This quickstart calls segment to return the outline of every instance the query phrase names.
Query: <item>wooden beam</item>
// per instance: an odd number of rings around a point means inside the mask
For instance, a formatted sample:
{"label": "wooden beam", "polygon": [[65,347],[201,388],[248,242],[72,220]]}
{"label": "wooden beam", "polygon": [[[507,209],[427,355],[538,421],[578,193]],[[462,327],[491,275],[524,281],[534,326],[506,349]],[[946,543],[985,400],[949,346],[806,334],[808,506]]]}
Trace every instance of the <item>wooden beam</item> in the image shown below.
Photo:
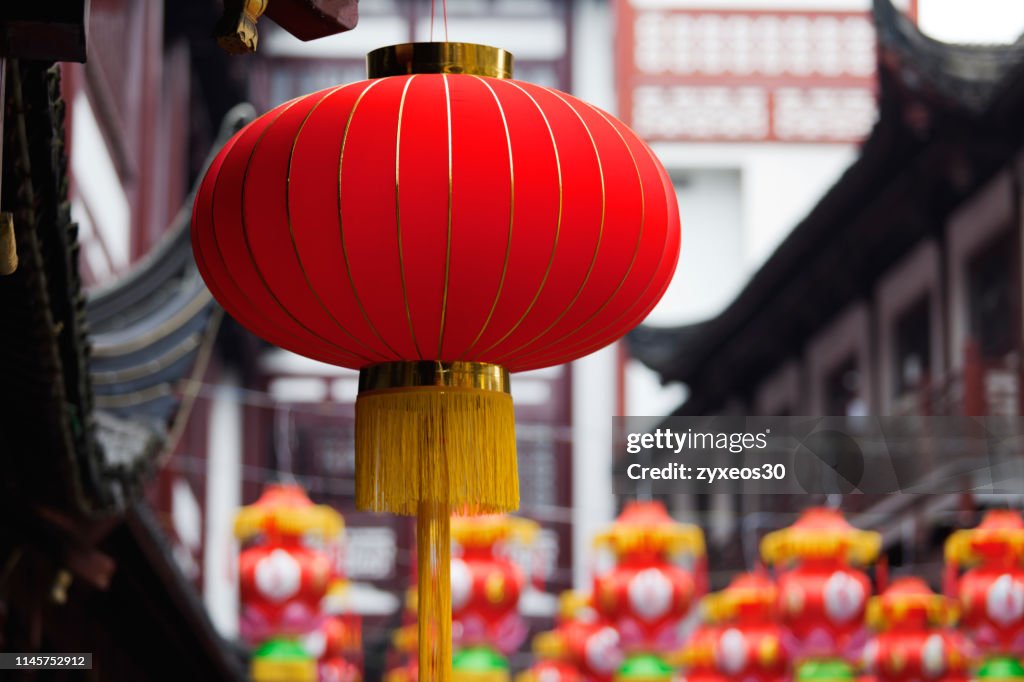
{"label": "wooden beam", "polygon": [[31,60],[84,62],[86,58],[86,30],[89,4],[90,0],[50,0],[46,2],[0,2],[0,57],[7,57]]}
{"label": "wooden beam", "polygon": [[358,0],[270,0],[266,13],[269,18],[300,40],[307,41],[351,30],[356,26],[358,18]]}

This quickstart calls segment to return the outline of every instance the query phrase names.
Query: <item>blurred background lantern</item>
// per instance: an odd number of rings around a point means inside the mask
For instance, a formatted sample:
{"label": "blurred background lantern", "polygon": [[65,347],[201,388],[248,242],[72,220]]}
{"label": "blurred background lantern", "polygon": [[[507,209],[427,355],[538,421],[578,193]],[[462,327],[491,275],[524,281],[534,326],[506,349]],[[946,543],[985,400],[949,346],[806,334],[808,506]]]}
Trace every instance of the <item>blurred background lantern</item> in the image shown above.
{"label": "blurred background lantern", "polygon": [[783,682],[788,679],[788,659],[783,645],[784,631],[777,618],[777,589],[764,570],[738,575],[726,589],[705,598],[703,608],[709,619],[721,627],[714,653],[717,669],[730,679],[746,682]]}
{"label": "blurred background lantern", "polygon": [[514,428],[507,372],[559,364],[588,354],[619,338],[646,316],[666,289],[678,258],[679,236],[675,191],[667,173],[642,139],[613,117],[568,95],[511,79],[512,55],[500,49],[459,43],[419,43],[382,48],[368,55],[371,79],[322,91],[281,104],[240,131],[215,158],[196,194],[191,240],[199,269],[218,302],[249,330],[279,346],[321,361],[361,370],[356,412],[357,503],[363,509],[419,515],[419,616],[431,626],[420,632],[421,667],[429,679],[445,679],[450,653],[448,537],[450,512],[504,512],[519,506]]}
{"label": "blurred background lantern", "polygon": [[[642,657],[663,655],[678,648],[682,642],[682,623],[703,586],[704,538],[699,528],[674,522],[660,502],[630,502],[609,529],[597,535],[595,542],[598,547],[610,549],[616,557],[616,564],[609,570],[594,577],[595,607],[617,629],[627,658],[624,668],[629,667],[629,657]],[[681,557],[695,561],[688,569],[676,563]],[[636,674],[636,670],[650,667],[638,664],[640,668],[629,668]]]}
{"label": "blurred background lantern", "polygon": [[934,593],[923,580],[915,577],[903,577],[895,581],[881,595],[870,599],[867,612],[867,622],[876,633],[865,647],[863,654],[863,666],[876,682],[912,682],[925,679],[940,682],[966,682],[968,664],[966,642],[954,629],[957,613],[955,602],[945,597]]}
{"label": "blurred background lantern", "polygon": [[313,504],[299,486],[291,484],[274,484],[267,487],[256,502],[239,510],[235,520],[235,534],[245,545],[239,557],[241,612],[240,630],[244,637],[257,647],[252,659],[252,677],[257,682],[315,682],[318,673],[315,658],[304,645],[303,639],[322,625],[321,603],[334,571],[330,555],[320,549],[308,547],[303,541],[307,536],[319,538],[318,545],[322,547],[326,540],[336,540],[342,529],[342,518],[332,508]]}
{"label": "blurred background lantern", "polygon": [[553,633],[567,653],[568,659],[588,682],[609,682],[623,661],[619,632],[594,609],[592,596],[579,591],[569,590],[560,595],[557,625]]}
{"label": "blurred background lantern", "polygon": [[527,628],[518,611],[518,605],[526,580],[520,568],[509,558],[501,553],[502,546],[512,540],[529,544],[538,529],[534,522],[497,515],[467,517],[455,517],[452,521],[452,538],[454,545],[451,573],[452,591],[453,646],[457,648],[488,647],[505,656],[517,650],[527,636]]}
{"label": "blurred background lantern", "polygon": [[532,651],[536,661],[531,667],[516,676],[516,682],[584,682],[584,678],[578,667],[574,665],[568,643],[564,632],[557,628],[556,629],[539,633],[534,638],[532,644]]}
{"label": "blurred background lantern", "polygon": [[723,628],[715,622],[710,614],[705,613],[703,622],[691,632],[683,647],[669,656],[669,660],[682,669],[678,678],[681,682],[728,682],[729,678],[720,671],[716,657],[717,648]]}
{"label": "blurred background lantern", "polygon": [[523,674],[521,682],[604,682],[609,681],[622,662],[618,633],[593,609],[590,595],[569,589],[560,595],[555,629],[540,633],[533,639],[533,650],[537,663]]}
{"label": "blurred background lantern", "polygon": [[[960,606],[962,627],[970,637],[982,661],[981,669],[991,674],[1010,674],[1024,652],[1024,521],[1018,512],[1009,510],[990,510],[976,528],[956,531],[947,540],[945,550],[947,565],[947,593],[957,597]],[[961,577],[956,575],[961,567],[968,567]]]}
{"label": "blurred background lantern", "polygon": [[[324,618],[318,631],[307,640],[307,645],[317,658],[321,682],[359,682],[362,678],[362,623],[359,614],[350,613],[346,605],[346,594],[350,588],[347,581],[337,576],[331,583],[325,596],[321,602],[321,608]],[[309,643],[315,641],[315,646]]]}
{"label": "blurred background lantern", "polygon": [[764,561],[778,568],[777,580],[779,615],[788,632],[785,649],[793,660],[802,660],[796,671],[797,680],[814,675],[840,675],[839,670],[864,642],[864,613],[873,589],[868,576],[857,567],[874,561],[880,551],[881,537],[878,533],[856,529],[850,525],[838,510],[818,507],[805,510],[792,526],[767,534],[760,545]]}

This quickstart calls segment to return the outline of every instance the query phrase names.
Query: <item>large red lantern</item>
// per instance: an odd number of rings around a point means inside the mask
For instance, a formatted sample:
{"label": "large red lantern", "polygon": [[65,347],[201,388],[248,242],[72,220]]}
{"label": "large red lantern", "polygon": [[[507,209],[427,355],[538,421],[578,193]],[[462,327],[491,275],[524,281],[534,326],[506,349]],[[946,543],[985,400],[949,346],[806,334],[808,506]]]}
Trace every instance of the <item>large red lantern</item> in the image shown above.
{"label": "large red lantern", "polygon": [[881,549],[881,537],[878,533],[856,529],[847,522],[837,509],[812,508],[805,511],[792,526],[766,535],[761,546],[763,559],[780,569],[777,581],[779,615],[788,631],[786,652],[793,658],[804,659],[812,668],[822,661],[835,661],[853,655],[865,640],[864,613],[872,588],[869,578],[858,566],[873,562]]}
{"label": "large red lantern", "polygon": [[714,648],[715,661],[718,670],[731,679],[743,682],[783,682],[788,679],[788,662],[784,646],[785,633],[777,618],[777,589],[764,570],[737,576],[725,590],[708,596],[702,604],[707,617],[720,625],[719,635]]}
{"label": "large red lantern", "polygon": [[922,579],[911,577],[904,577],[897,580],[879,596],[870,601],[867,614],[868,623],[877,633],[868,643],[863,652],[864,668],[871,672],[875,682],[919,682],[925,680],[940,682],[967,682],[967,661],[964,641],[952,628],[956,619],[956,607],[952,600],[934,593]]}
{"label": "large red lantern", "polygon": [[970,567],[953,586],[951,579],[949,586],[959,599],[962,614],[961,623],[980,652],[987,657],[1024,657],[1024,532],[1024,522],[1019,513],[1008,510],[992,510],[987,513],[977,528],[958,531],[951,535],[946,545],[946,558],[951,577],[955,577],[957,569],[962,566]]}
{"label": "large red lantern", "polygon": [[445,635],[448,518],[451,508],[478,513],[511,511],[518,506],[514,427],[507,373],[571,361],[615,341],[644,318],[666,289],[678,259],[679,233],[675,192],[667,174],[644,141],[614,117],[564,93],[511,79],[511,54],[494,48],[453,42],[385,47],[369,55],[371,79],[314,93],[276,107],[236,134],[213,161],[196,195],[191,236],[199,269],[216,299],[245,327],[272,343],[318,360],[361,370],[356,409],[357,505],[363,509],[420,515],[420,545],[429,548],[428,565],[421,564],[420,615],[432,624],[430,637],[419,645],[446,676],[449,647]]}

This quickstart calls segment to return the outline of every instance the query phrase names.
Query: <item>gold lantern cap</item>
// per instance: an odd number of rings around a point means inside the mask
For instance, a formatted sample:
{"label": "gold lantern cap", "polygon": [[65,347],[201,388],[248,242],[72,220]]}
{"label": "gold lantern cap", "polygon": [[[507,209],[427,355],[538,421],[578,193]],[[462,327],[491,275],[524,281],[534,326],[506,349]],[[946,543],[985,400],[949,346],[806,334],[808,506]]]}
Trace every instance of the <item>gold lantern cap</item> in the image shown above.
{"label": "gold lantern cap", "polygon": [[392,45],[372,50],[367,56],[367,71],[370,78],[415,74],[464,74],[506,79],[512,77],[513,67],[513,55],[505,49],[479,44],[458,42],[415,42]]}

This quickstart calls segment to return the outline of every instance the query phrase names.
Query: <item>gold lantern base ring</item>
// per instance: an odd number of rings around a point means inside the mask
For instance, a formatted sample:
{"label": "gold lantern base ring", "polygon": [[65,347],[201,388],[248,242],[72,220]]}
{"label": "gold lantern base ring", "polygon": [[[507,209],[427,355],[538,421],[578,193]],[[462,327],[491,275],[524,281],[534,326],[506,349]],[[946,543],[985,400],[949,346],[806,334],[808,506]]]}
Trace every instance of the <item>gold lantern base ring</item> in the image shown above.
{"label": "gold lantern base ring", "polygon": [[519,497],[516,461],[514,418],[508,372],[500,366],[486,363],[421,361],[374,364],[361,370],[356,408],[356,445],[357,506],[361,509],[411,515],[418,513],[420,503],[441,504],[458,513],[495,513],[517,509]]}
{"label": "gold lantern base ring", "polygon": [[502,48],[470,43],[452,42],[419,42],[393,45],[379,48],[368,53],[366,60],[369,78],[376,78],[423,73],[438,74],[461,74],[500,78],[511,78],[513,71],[513,55]]}
{"label": "gold lantern base ring", "polygon": [[371,365],[361,370],[356,408],[356,502],[359,509],[417,515],[419,679],[431,682],[447,682],[451,663],[450,542],[450,517],[452,513],[486,513],[516,510],[519,500],[513,409],[507,370],[497,365],[471,362],[397,362]]}

